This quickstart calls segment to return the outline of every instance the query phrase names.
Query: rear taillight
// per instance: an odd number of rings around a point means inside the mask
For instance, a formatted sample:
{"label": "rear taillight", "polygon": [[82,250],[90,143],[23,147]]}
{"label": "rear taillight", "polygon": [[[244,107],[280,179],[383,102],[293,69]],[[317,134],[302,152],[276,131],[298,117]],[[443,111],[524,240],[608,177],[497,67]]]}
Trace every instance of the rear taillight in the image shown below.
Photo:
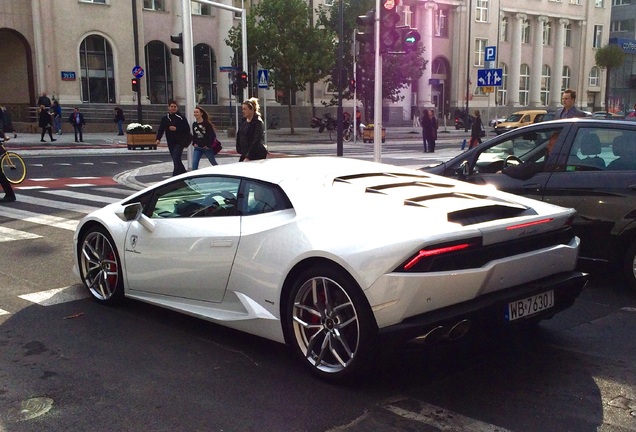
{"label": "rear taillight", "polygon": [[550,223],[555,219],[551,218],[545,218],[547,219],[543,219],[535,221],[514,225],[507,227],[506,229],[510,231],[511,230],[521,229],[546,223]]}
{"label": "rear taillight", "polygon": [[407,271],[411,272],[426,271],[430,269],[433,262],[437,259],[452,259],[453,256],[460,256],[464,252],[469,251],[470,249],[481,245],[481,239],[468,239],[460,242],[446,243],[427,247],[420,250],[404,262],[398,269],[398,271]]}

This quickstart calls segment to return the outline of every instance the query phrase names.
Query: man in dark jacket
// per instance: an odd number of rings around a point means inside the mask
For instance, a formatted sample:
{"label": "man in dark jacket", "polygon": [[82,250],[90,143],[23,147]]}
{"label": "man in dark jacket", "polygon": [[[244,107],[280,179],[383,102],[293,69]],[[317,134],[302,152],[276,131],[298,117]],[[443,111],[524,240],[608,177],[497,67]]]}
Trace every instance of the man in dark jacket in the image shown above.
{"label": "man in dark jacket", "polygon": [[73,126],[75,134],[75,142],[78,142],[78,133],[79,135],[79,142],[83,142],[83,127],[85,124],[85,120],[83,115],[80,111],[79,108],[75,107],[73,113],[69,117],[68,122]]}
{"label": "man in dark jacket", "polygon": [[570,89],[566,89],[562,95],[562,101],[563,107],[558,109],[555,116],[555,119],[571,118],[578,117],[586,117],[585,113],[581,111],[574,106],[576,99],[576,92]]}
{"label": "man in dark jacket", "polygon": [[182,161],[182,154],[184,149],[190,145],[192,137],[190,133],[190,126],[185,116],[178,111],[178,106],[176,101],[169,101],[169,113],[162,118],[156,137],[156,144],[159,145],[165,131],[167,144],[173,163],[173,176],[184,173],[187,171]]}

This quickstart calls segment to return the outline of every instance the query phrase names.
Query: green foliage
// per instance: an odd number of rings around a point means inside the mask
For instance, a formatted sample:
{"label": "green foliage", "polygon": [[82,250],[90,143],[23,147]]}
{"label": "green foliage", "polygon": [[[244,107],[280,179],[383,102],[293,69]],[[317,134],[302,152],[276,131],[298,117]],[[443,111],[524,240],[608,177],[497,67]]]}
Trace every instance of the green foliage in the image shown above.
{"label": "green foliage", "polygon": [[[382,70],[382,98],[395,102],[402,100],[405,96],[400,95],[400,90],[407,88],[421,77],[426,67],[426,63],[422,55],[425,49],[420,42],[418,49],[406,54],[386,54],[382,56],[383,61]],[[342,0],[344,13],[343,31],[344,51],[343,63],[348,72],[348,76],[353,76],[353,59],[351,55],[351,48],[355,31],[359,30],[355,20],[359,15],[364,15],[375,7],[375,0]],[[339,25],[339,1],[334,1],[333,5],[329,7],[323,6],[319,7],[319,13],[318,24],[332,32],[333,38],[337,40]],[[361,54],[358,58],[358,64],[372,73],[374,69],[373,55]],[[333,58],[337,60],[338,52],[338,46],[334,43]],[[344,93],[345,97],[350,98],[354,97],[347,89]],[[332,98],[331,104],[337,103],[336,98]],[[359,99],[364,99],[358,94]]]}
{"label": "green foliage", "polygon": [[614,68],[622,66],[624,60],[625,54],[623,50],[617,45],[613,44],[609,44],[601,48],[596,51],[595,58],[596,65],[602,68]]}

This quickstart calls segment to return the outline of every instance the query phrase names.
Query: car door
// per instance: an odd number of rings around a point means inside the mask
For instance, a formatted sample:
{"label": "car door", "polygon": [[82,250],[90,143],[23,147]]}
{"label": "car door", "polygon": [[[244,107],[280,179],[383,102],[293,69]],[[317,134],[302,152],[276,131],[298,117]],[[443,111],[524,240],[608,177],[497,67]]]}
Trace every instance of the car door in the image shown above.
{"label": "car door", "polygon": [[[530,129],[514,131],[507,134],[503,137],[490,141],[476,150],[473,156],[470,173],[464,180],[478,184],[491,184],[501,190],[538,199],[543,198],[544,188],[550,176],[557,159],[559,152],[556,151],[545,161],[546,148],[551,138],[556,137],[555,149],[560,146],[565,134],[563,125],[551,125],[542,127],[537,126]],[[528,164],[543,164],[544,166],[532,177],[524,180],[511,177],[501,172],[511,159],[519,163]]]}
{"label": "car door", "polygon": [[144,217],[151,218],[155,228],[151,231],[138,222],[131,222],[127,235],[124,255],[127,287],[131,293],[163,295],[210,302],[222,302],[240,238],[240,217],[237,210],[237,199],[241,179],[209,175],[179,180],[167,184],[155,190],[144,205]]}
{"label": "car door", "polygon": [[573,225],[576,233],[581,239],[581,256],[605,260],[611,258],[614,245],[611,239],[620,233],[629,225],[636,222],[636,158],[631,158],[628,163],[619,163],[630,156],[629,152],[619,149],[621,140],[631,146],[631,152],[635,155],[636,127],[612,124],[600,124],[576,126],[566,142],[568,157],[565,169],[554,172],[547,182],[544,192],[544,200],[557,205],[576,208],[577,215]]}

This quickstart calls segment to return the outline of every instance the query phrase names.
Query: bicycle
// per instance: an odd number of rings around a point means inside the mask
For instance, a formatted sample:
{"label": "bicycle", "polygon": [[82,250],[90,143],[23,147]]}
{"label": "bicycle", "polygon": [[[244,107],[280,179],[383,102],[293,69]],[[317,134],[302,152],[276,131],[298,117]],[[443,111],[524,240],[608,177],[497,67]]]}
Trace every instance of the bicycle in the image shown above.
{"label": "bicycle", "polygon": [[[347,142],[351,141],[353,137],[353,124],[349,122],[349,125],[343,129],[343,139],[346,143]],[[337,129],[331,129],[333,130],[329,130],[329,136],[331,141],[335,141],[337,136]]]}
{"label": "bicycle", "polygon": [[17,154],[11,151],[7,151],[3,144],[8,140],[5,138],[4,140],[0,139],[0,168],[9,182],[13,184],[20,184],[26,177],[26,166],[23,159]]}

